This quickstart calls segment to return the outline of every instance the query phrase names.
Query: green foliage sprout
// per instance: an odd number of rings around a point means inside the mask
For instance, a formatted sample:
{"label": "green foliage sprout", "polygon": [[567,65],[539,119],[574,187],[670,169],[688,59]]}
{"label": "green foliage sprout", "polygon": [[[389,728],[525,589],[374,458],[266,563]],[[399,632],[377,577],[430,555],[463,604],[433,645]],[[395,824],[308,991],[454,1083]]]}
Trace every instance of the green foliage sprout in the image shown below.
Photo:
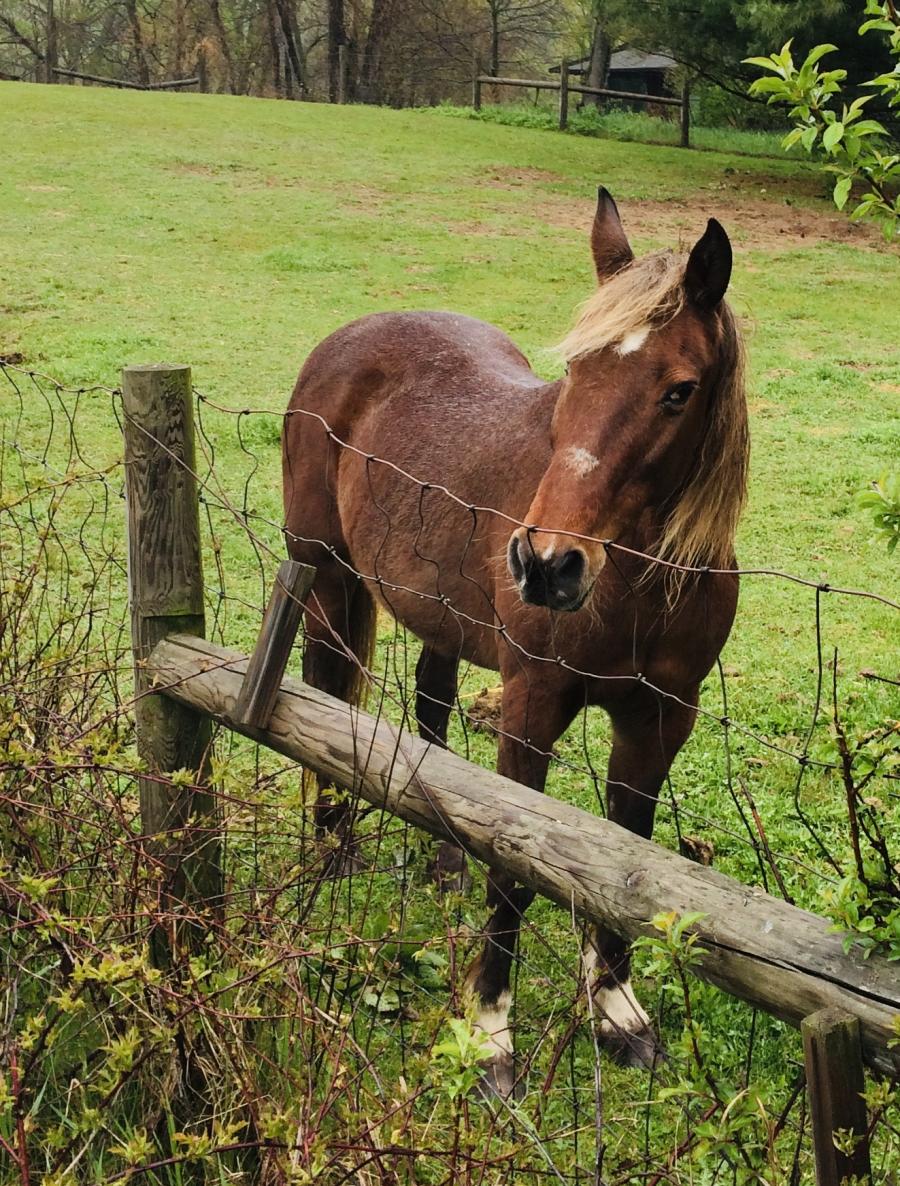
{"label": "green foliage sprout", "polygon": [[867,0],[865,12],[869,18],[860,27],[861,35],[873,31],[887,34],[889,50],[894,60],[893,69],[867,80],[863,85],[873,91],[843,103],[839,112],[836,105],[848,76],[845,68],[821,69],[820,61],[838,49],[832,44],[815,45],[800,66],[793,60],[791,40],[771,56],[747,58],[746,62],[767,71],[767,76],[754,80],[748,91],[753,98],[767,96],[769,104],[789,105],[794,127],[783,140],[785,150],[798,143],[808,152],[824,159],[827,169],[837,176],[832,194],[837,208],[844,210],[855,184],[864,190],[849,216],[854,220],[871,219],[880,225],[888,241],[900,237],[900,157],[883,124],[866,116],[864,106],[879,95],[890,110],[900,107],[900,20],[893,0]]}
{"label": "green foliage sprout", "polygon": [[491,1058],[493,1051],[490,1041],[484,1032],[474,1026],[466,1018],[449,1018],[448,1022],[449,1036],[444,1040],[435,1044],[432,1050],[432,1064],[439,1085],[450,1100],[455,1101],[468,1095],[481,1078],[483,1064]]}
{"label": "green foliage sprout", "polygon": [[876,531],[885,540],[888,553],[893,553],[900,541],[900,473],[886,473],[857,495],[857,503],[861,508],[871,510]]}

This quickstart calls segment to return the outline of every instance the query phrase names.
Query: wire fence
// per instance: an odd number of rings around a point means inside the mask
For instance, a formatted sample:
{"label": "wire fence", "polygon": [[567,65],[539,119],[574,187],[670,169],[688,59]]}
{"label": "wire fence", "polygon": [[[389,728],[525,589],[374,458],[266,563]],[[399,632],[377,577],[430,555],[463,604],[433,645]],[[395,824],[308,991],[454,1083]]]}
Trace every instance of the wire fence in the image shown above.
{"label": "wire fence", "polygon": [[[232,1181],[354,1183],[672,1182],[810,1183],[813,1174],[800,1042],[783,1024],[685,976],[697,951],[666,917],[636,955],[636,982],[667,1048],[667,1059],[644,1071],[616,1066],[603,1054],[580,959],[581,923],[540,900],[527,912],[514,969],[514,1031],[520,1095],[505,1102],[482,1100],[476,1092],[482,1051],[470,1024],[465,979],[485,932],[484,870],[470,860],[474,886],[442,893],[433,876],[434,844],[395,818],[345,794],[355,859],[335,876],[333,839],[316,829],[312,793],[297,766],[225,729],[215,737],[213,771],[225,890],[199,946],[178,929],[196,907],[165,895],[166,866],[141,828],[134,740],[131,640],[128,625],[121,392],[105,387],[68,388],[38,371],[0,363],[0,771],[0,959],[2,963],[0,1162],[5,1180],[27,1183]],[[657,838],[684,854],[821,914],[829,910],[859,952],[899,954],[896,669],[846,671],[829,625],[828,606],[848,603],[859,635],[890,640],[900,605],[880,591],[845,588],[761,565],[739,570],[743,581],[787,588],[808,607],[809,665],[785,674],[776,655],[756,654],[754,670],[732,673],[722,659],[703,691],[697,728],[660,794]],[[284,417],[261,409],[230,409],[203,392],[195,395],[209,638],[249,651],[284,548],[277,449]],[[602,812],[610,734],[602,716],[585,709],[549,754],[548,793]],[[374,661],[362,670],[372,713],[398,727],[415,729],[417,641],[382,613]],[[492,767],[501,726],[497,676],[464,662],[450,709],[449,747]],[[893,1083],[875,1081],[868,1088],[875,1180],[885,1180],[899,1160],[900,1118]],[[347,569],[389,601],[392,591],[435,600],[461,623],[510,635],[489,598],[477,620],[434,586],[411,589],[376,567],[370,573]],[[427,498],[446,499],[478,525],[499,513],[378,458],[362,455],[368,471],[380,467]],[[602,679],[565,659],[521,650],[521,660]],[[315,637],[345,660],[359,663],[328,622]],[[609,562],[662,563],[604,539]],[[159,930],[169,936],[170,966],[155,967],[149,945]],[[643,683],[663,702],[672,695],[636,671],[608,678]],[[778,698],[783,675],[802,686],[784,708]],[[338,450],[355,448],[319,421]]]}

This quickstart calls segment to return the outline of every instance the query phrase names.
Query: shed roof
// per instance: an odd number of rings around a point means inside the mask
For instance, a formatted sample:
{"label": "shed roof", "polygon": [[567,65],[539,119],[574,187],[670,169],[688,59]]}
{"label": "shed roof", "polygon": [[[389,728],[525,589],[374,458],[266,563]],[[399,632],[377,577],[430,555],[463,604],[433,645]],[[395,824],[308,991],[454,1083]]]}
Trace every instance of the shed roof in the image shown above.
{"label": "shed roof", "polygon": [[[676,67],[677,63],[672,57],[662,51],[647,52],[628,46],[624,46],[611,54],[609,68],[612,71],[662,72]],[[569,71],[573,74],[585,74],[590,67],[590,57],[586,57],[569,63]],[[549,73],[559,73],[560,69],[559,64],[549,68]]]}
{"label": "shed roof", "polygon": [[611,54],[609,70],[620,70],[662,71],[674,68],[677,64],[673,58],[662,52],[647,53],[630,47],[625,47]]}

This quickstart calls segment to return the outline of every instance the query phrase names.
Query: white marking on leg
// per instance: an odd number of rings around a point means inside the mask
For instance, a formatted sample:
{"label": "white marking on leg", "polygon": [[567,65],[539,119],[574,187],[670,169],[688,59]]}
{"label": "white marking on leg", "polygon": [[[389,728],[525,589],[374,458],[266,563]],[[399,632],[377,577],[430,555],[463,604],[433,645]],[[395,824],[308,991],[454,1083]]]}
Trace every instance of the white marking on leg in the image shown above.
{"label": "white marking on leg", "polygon": [[650,1025],[649,1016],[637,1000],[632,989],[630,979],[612,987],[599,987],[594,992],[594,1001],[601,1018],[601,1033],[606,1034],[629,1033],[637,1033]]}
{"label": "white marking on leg", "polygon": [[643,346],[650,332],[650,326],[645,326],[626,334],[616,347],[617,354],[624,356],[635,352]]}
{"label": "white marking on leg", "polygon": [[509,990],[503,990],[494,1005],[480,1005],[476,1017],[475,1024],[486,1036],[496,1055],[512,1055],[512,1041],[508,1025],[508,1017],[511,999]]}
{"label": "white marking on leg", "polygon": [[590,938],[586,938],[582,951],[582,955],[583,965],[586,981],[590,985],[593,979],[593,974],[597,971],[600,962],[597,950]]}
{"label": "white marking on leg", "polygon": [[564,457],[566,466],[579,477],[585,477],[600,465],[599,459],[586,449],[579,447],[571,447],[566,450]]}

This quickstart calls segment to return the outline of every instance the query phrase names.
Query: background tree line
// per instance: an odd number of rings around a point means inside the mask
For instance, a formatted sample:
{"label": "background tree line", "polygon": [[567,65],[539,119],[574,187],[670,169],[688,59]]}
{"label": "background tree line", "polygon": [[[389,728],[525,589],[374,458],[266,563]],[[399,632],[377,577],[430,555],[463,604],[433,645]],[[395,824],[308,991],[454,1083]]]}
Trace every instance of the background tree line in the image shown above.
{"label": "background tree line", "polygon": [[240,94],[336,101],[343,61],[348,101],[405,106],[466,100],[475,59],[487,73],[545,73],[548,65],[564,57],[589,59],[589,83],[604,86],[611,53],[621,44],[668,52],[700,83],[707,83],[712,116],[724,122],[764,122],[772,117],[761,103],[748,103],[745,91],[753,72],[741,61],[793,36],[800,50],[825,39],[839,46],[852,78],[871,66],[857,36],[859,0],[756,0],[647,0],[637,6],[629,0],[209,0],[0,0],[0,76],[47,82],[61,81],[55,66],[147,84],[200,73],[205,89]]}

